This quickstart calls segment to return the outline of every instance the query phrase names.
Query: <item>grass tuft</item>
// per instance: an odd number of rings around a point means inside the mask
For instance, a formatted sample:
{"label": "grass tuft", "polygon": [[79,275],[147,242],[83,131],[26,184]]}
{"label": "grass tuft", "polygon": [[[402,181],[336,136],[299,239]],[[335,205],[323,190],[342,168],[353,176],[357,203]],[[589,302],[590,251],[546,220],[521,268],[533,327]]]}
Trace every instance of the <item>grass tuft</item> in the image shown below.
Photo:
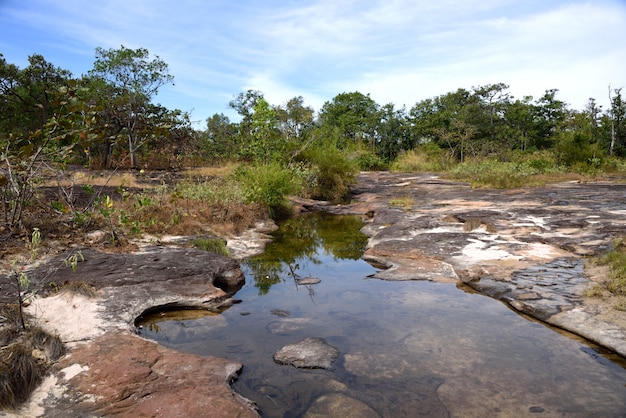
{"label": "grass tuft", "polygon": [[224,240],[220,238],[216,237],[210,238],[196,238],[192,243],[194,247],[204,250],[227,256],[229,256],[229,251]]}

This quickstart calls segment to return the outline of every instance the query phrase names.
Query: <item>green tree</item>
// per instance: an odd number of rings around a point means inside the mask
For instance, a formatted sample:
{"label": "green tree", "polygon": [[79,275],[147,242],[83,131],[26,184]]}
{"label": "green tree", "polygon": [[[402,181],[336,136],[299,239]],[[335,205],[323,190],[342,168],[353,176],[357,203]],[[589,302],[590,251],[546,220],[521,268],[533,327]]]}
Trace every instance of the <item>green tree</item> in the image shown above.
{"label": "green tree", "polygon": [[569,111],[565,102],[555,99],[559,89],[548,89],[542,97],[536,101],[535,110],[536,131],[537,135],[535,139],[534,146],[539,149],[547,149],[554,146],[554,139],[562,123],[567,119]]}
{"label": "green tree", "polygon": [[283,106],[278,106],[275,108],[280,122],[280,130],[283,135],[290,142],[300,141],[303,138],[305,130],[311,126],[312,126],[314,119],[314,110],[312,107],[304,105],[304,100],[302,96],[298,96],[291,99]]}
{"label": "green tree", "polygon": [[102,81],[110,87],[110,96],[106,106],[111,115],[126,136],[131,167],[137,167],[136,155],[139,148],[145,141],[145,137],[139,134],[151,124],[145,122],[151,108],[149,103],[157,93],[160,87],[173,82],[173,76],[169,75],[167,64],[157,56],[151,60],[148,50],[140,48],[134,50],[122,46],[118,49],[110,49],[96,48],[96,59],[93,69],[89,71],[89,76]]}
{"label": "green tree", "polygon": [[56,93],[60,87],[67,87],[69,82],[72,78],[70,72],[55,66],[45,60],[43,56],[36,54],[28,57],[29,65],[23,69],[19,69],[16,65],[7,63],[0,53],[0,132],[9,133],[21,132],[23,133],[43,128],[49,117],[59,105]]}
{"label": "green tree", "polygon": [[394,160],[398,155],[402,151],[413,149],[415,145],[408,125],[406,108],[395,109],[394,103],[389,103],[381,107],[380,112],[381,119],[377,134],[378,135],[377,152],[378,156],[388,163]]}
{"label": "green tree", "polygon": [[278,127],[279,122],[278,117],[278,112],[273,108],[269,104],[264,98],[258,99],[253,109],[253,113],[251,117],[250,132],[250,138],[244,150],[244,152],[255,160],[265,164],[280,159],[281,155],[284,156],[285,146],[285,140],[280,134]]}
{"label": "green tree", "polygon": [[200,149],[212,159],[217,160],[234,158],[238,152],[238,144],[236,136],[237,128],[235,124],[231,122],[229,118],[222,113],[218,114],[217,113],[207,119],[207,128],[202,136],[203,139],[200,145]]}
{"label": "green tree", "polygon": [[504,134],[509,138],[510,147],[525,151],[529,148],[529,144],[535,143],[536,134],[535,113],[535,109],[532,103],[533,96],[526,96],[521,100],[516,100],[509,105],[504,116],[508,134]]}
{"label": "green tree", "polygon": [[369,145],[373,152],[376,142],[376,135],[380,120],[380,113],[378,104],[369,95],[364,95],[359,92],[354,92],[350,93],[342,93],[334,97],[331,101],[324,104],[320,112],[319,118],[320,124],[326,124],[338,128],[341,136],[345,143],[339,145],[342,148],[349,144],[363,143]]}

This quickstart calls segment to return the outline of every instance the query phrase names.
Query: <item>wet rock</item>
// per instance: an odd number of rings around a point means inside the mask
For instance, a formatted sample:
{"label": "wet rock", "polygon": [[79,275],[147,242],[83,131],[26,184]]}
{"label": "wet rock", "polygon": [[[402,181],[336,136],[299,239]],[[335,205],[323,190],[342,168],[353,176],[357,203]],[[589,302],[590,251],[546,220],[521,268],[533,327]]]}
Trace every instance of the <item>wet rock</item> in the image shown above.
{"label": "wet rock", "polygon": [[330,393],[322,395],[316,399],[304,415],[304,418],[322,418],[331,417],[354,418],[370,418],[381,417],[378,413],[368,405],[358,400],[341,393]]}
{"label": "wet rock", "polygon": [[303,286],[309,285],[313,285],[317,284],[321,282],[321,279],[314,277],[307,277],[303,278],[298,278],[295,280],[298,285],[305,285]]}
{"label": "wet rock", "polygon": [[276,352],[273,357],[275,362],[279,364],[291,365],[298,368],[314,368],[329,369],[333,368],[332,364],[337,358],[339,354],[339,350],[327,343],[324,339],[308,337],[296,343],[285,346]]}
{"label": "wet rock", "polygon": [[282,320],[270,322],[266,327],[269,332],[276,335],[288,335],[305,328],[310,321],[305,318],[288,318]]}
{"label": "wet rock", "polygon": [[[583,295],[590,282],[583,269],[584,257],[594,256],[610,250],[613,238],[626,234],[626,212],[623,208],[626,185],[616,182],[579,183],[571,182],[552,184],[545,187],[510,190],[472,189],[466,184],[439,179],[429,175],[380,172],[361,173],[350,204],[331,208],[336,213],[370,214],[362,231],[370,237],[363,259],[382,269],[374,277],[389,280],[412,280],[463,281],[475,290],[508,303],[512,308],[543,321],[559,324],[568,330],[583,336],[592,335],[592,340],[626,355],[626,349],[617,341],[625,337],[615,335],[614,329],[626,330],[626,313],[606,315],[598,326],[614,332],[595,333],[570,313],[580,311],[592,318],[596,315]],[[409,210],[389,206],[390,200],[399,197],[411,199],[415,202]]]}
{"label": "wet rock", "polygon": [[280,309],[273,309],[271,312],[271,314],[281,317],[287,317],[290,315],[289,311],[284,310]]}

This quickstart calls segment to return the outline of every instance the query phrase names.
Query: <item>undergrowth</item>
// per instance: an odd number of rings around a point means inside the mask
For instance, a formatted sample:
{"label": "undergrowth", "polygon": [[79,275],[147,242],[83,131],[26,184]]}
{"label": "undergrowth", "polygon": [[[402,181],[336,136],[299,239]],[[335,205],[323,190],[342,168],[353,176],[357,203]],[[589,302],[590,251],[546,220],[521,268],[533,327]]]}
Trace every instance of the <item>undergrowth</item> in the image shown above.
{"label": "undergrowth", "polygon": [[584,291],[584,296],[594,298],[599,298],[603,299],[610,297],[613,303],[613,308],[620,311],[626,311],[626,245],[623,238],[614,239],[613,245],[613,249],[605,255],[591,261],[608,267],[608,273],[605,279],[590,286]]}
{"label": "undergrowth", "polygon": [[30,327],[23,329],[19,323],[17,306],[10,304],[4,304],[0,310],[0,409],[12,411],[28,399],[33,390],[39,385],[52,363],[57,360],[65,353],[65,349],[59,337],[51,335],[37,327]]}

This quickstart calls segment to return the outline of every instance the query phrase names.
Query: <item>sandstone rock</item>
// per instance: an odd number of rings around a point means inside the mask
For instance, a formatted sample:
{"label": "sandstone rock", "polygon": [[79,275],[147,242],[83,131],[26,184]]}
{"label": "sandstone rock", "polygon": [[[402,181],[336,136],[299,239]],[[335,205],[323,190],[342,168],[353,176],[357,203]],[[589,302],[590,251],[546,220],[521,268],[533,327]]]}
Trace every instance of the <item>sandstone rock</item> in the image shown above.
{"label": "sandstone rock", "polygon": [[76,399],[88,399],[92,402],[78,402],[82,408],[98,416],[158,416],[162,417],[227,416],[254,417],[259,416],[252,404],[232,392],[228,384],[235,380],[242,367],[240,363],[212,357],[204,357],[177,352],[136,336],[126,334],[116,335],[111,333],[96,339],[93,343],[81,350],[75,350],[58,364],[59,368],[79,367],[80,372],[66,377],[66,396],[55,407],[55,411],[75,411]]}
{"label": "sandstone rock", "polygon": [[314,368],[331,369],[333,363],[339,355],[339,350],[332,346],[326,343],[325,339],[308,337],[296,343],[285,346],[276,352],[273,357],[275,362],[281,364],[285,364],[300,368]]}

